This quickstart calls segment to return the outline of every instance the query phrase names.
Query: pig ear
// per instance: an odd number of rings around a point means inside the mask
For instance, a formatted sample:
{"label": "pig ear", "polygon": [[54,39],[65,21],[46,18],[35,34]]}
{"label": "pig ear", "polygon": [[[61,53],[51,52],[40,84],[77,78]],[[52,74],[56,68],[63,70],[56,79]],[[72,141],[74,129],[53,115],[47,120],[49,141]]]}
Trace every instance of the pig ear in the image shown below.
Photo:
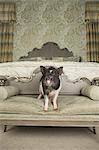
{"label": "pig ear", "polygon": [[59,75],[61,75],[63,72],[63,67],[59,67],[58,70]]}
{"label": "pig ear", "polygon": [[44,66],[40,66],[40,70],[42,73],[43,75],[46,71],[46,68]]}

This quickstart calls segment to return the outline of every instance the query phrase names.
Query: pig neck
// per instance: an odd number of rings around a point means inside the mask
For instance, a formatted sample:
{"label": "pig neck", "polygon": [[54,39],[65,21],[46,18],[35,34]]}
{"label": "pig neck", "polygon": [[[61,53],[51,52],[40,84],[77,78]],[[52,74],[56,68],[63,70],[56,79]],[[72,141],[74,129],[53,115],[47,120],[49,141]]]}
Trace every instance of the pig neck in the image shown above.
{"label": "pig neck", "polygon": [[51,87],[47,87],[46,92],[48,95],[51,91],[55,90]]}

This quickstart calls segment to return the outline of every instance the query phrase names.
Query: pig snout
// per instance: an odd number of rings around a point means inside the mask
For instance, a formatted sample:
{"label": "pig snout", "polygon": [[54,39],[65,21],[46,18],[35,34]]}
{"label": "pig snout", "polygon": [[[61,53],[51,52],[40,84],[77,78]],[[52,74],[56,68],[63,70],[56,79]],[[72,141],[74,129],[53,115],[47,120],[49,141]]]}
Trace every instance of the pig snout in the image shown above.
{"label": "pig snout", "polygon": [[46,83],[48,84],[52,83],[51,82],[50,78],[46,78]]}
{"label": "pig snout", "polygon": [[45,78],[46,84],[50,86],[53,82],[53,77],[47,77]]}

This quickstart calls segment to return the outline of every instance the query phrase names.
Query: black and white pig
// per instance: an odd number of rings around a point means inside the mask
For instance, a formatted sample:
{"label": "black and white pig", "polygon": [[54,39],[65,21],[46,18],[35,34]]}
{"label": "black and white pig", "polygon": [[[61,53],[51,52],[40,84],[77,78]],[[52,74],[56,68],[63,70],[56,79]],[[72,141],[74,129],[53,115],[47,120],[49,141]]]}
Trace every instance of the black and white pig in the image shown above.
{"label": "black and white pig", "polygon": [[56,68],[52,66],[47,67],[41,66],[40,67],[40,68],[42,75],[40,82],[40,89],[39,87],[40,94],[38,98],[39,100],[43,95],[44,97],[44,111],[47,111],[48,109],[48,104],[50,100],[53,105],[55,111],[56,110],[58,109],[57,102],[57,98],[58,96],[62,85],[61,80],[61,75],[63,72],[63,67]]}

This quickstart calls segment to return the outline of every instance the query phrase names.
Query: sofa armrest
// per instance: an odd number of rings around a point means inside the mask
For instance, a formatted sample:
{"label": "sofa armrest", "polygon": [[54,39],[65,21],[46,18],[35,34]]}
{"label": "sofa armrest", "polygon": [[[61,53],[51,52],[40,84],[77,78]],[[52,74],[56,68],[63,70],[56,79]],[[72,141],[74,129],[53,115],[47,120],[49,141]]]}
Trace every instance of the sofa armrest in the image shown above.
{"label": "sofa armrest", "polygon": [[20,94],[19,93],[19,89],[17,87],[13,86],[0,86],[0,101],[4,100],[12,96]]}

